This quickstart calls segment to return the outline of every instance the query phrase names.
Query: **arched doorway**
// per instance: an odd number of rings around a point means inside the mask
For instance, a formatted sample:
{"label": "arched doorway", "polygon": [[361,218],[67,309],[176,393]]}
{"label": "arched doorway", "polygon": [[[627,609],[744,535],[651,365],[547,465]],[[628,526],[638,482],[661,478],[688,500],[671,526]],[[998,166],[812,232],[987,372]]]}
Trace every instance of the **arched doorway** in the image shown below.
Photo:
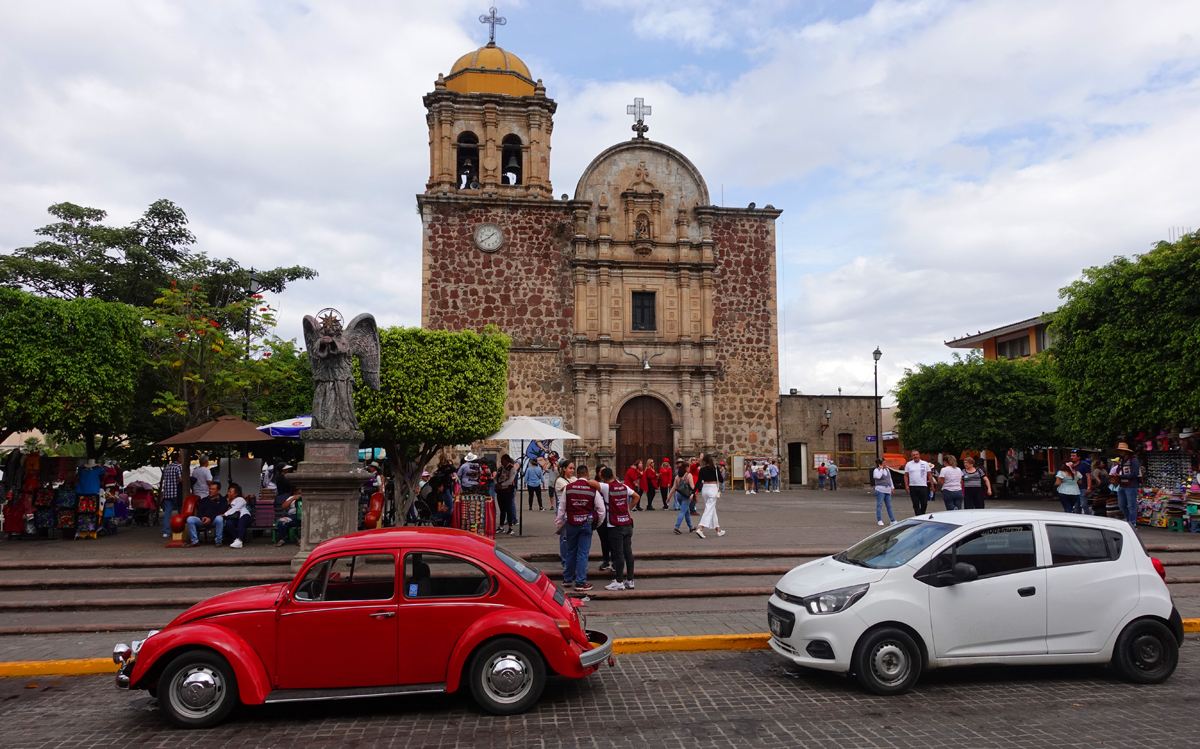
{"label": "arched doorway", "polygon": [[652,457],[656,462],[673,457],[673,438],[671,414],[660,400],[651,396],[638,396],[623,404],[618,415],[616,462],[616,474],[622,478],[629,465]]}

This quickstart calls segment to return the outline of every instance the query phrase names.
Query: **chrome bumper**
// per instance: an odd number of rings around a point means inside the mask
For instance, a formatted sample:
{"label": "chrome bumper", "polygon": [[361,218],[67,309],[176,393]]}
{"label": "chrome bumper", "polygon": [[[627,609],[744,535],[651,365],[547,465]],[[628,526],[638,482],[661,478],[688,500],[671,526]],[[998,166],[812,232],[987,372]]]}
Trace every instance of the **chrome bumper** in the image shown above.
{"label": "chrome bumper", "polygon": [[128,690],[130,687],[130,682],[131,674],[133,670],[135,661],[134,659],[130,659],[121,663],[120,667],[115,678],[116,687],[119,689]]}
{"label": "chrome bumper", "polygon": [[589,668],[611,658],[613,651],[613,638],[606,633],[595,630],[585,630],[589,641],[595,646],[579,655],[581,665],[585,668]]}

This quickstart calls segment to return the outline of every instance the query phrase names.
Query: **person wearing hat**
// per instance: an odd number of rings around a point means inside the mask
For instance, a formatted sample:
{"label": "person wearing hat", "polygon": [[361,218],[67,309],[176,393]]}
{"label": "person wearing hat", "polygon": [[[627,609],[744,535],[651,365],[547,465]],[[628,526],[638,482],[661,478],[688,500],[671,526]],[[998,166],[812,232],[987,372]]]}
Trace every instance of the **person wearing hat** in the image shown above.
{"label": "person wearing hat", "polygon": [[1115,472],[1118,479],[1118,503],[1125,519],[1132,527],[1136,528],[1138,509],[1137,495],[1140,483],[1140,475],[1141,469],[1140,462],[1126,442],[1120,442],[1117,446],[1116,450],[1120,456]]}

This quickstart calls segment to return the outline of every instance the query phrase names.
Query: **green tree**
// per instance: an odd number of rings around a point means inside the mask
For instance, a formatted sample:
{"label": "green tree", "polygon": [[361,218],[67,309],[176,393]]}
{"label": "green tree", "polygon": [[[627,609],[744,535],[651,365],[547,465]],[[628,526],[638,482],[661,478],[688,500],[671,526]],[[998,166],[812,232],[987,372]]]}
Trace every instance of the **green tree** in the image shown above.
{"label": "green tree", "polygon": [[14,290],[0,288],[0,406],[0,435],[35,428],[84,443],[88,457],[99,457],[107,452],[129,427],[139,375],[144,363],[140,314],[128,305],[91,299],[58,300],[44,298]]}
{"label": "green tree", "polygon": [[1192,233],[1173,243],[1160,242],[1148,253],[1131,259],[1120,257],[1106,265],[1087,269],[1081,279],[1060,291],[1065,301],[1054,316],[1051,329],[1054,339],[1051,352],[1057,360],[1058,404],[1064,427],[1094,444],[1111,444],[1121,433],[1200,425],[1200,275],[1200,234]]}
{"label": "green tree", "polygon": [[895,391],[900,436],[905,447],[931,453],[946,452],[957,455],[964,449],[977,450],[988,449],[1000,455],[1010,448],[1025,449],[1056,444],[1055,392],[1051,370],[1054,363],[1044,356],[1021,360],[984,360],[974,352],[963,359],[956,356],[953,362],[918,366],[916,370],[907,370]]}
{"label": "green tree", "polygon": [[370,444],[386,446],[393,477],[404,484],[396,490],[401,514],[405,513],[415,494],[421,470],[443,447],[469,443],[492,434],[502,426],[507,389],[508,351],[510,340],[490,325],[482,333],[435,331],[412,328],[389,328],[381,331],[381,390],[377,392],[363,385],[356,366],[355,403],[359,422]]}

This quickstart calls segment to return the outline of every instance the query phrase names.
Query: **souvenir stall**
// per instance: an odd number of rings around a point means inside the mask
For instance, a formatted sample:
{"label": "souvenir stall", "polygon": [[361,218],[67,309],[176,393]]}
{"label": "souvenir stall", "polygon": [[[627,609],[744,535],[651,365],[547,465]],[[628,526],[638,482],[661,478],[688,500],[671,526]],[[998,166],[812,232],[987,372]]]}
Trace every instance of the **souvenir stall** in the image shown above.
{"label": "souvenir stall", "polygon": [[[77,533],[79,500],[75,487],[80,459],[67,457],[47,457],[36,451],[26,452],[22,449],[13,451],[3,458],[6,483],[9,489],[9,500],[4,509],[4,530],[10,539],[30,540],[55,538],[74,539]],[[99,502],[95,511],[98,526]]]}
{"label": "souvenir stall", "polygon": [[1195,432],[1188,429],[1176,434],[1163,431],[1153,438],[1145,433],[1138,435],[1135,445],[1143,450],[1138,455],[1143,468],[1138,499],[1139,505],[1138,524],[1181,532],[1200,532],[1200,479],[1197,475],[1197,460]]}

